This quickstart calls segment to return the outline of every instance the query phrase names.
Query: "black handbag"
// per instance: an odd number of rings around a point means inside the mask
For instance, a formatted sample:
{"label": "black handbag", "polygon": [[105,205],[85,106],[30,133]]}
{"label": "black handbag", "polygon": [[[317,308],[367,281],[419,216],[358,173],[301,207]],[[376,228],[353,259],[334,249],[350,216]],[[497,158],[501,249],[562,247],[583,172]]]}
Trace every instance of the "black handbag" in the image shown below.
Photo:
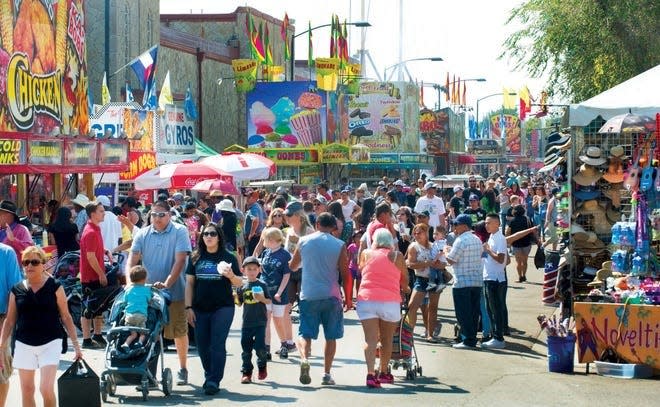
{"label": "black handbag", "polygon": [[545,268],[545,259],[546,261],[545,250],[540,246],[538,246],[537,249],[536,253],[534,257],[534,264],[537,269],[540,269]]}
{"label": "black handbag", "polygon": [[83,359],[73,362],[69,368],[58,378],[58,405],[69,407],[101,407],[100,388],[100,384],[99,377]]}

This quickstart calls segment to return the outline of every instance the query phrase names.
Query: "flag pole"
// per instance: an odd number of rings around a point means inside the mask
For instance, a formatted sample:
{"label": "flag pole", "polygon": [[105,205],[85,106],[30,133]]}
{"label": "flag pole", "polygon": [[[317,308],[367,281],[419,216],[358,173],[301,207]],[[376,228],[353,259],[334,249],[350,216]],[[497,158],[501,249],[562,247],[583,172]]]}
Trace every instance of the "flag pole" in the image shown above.
{"label": "flag pole", "polygon": [[[131,65],[138,60],[141,55],[145,53],[143,52],[129,62],[124,65],[117,70],[113,73],[109,75],[109,79],[115,75],[126,68]],[[149,52],[153,49],[155,49],[158,45],[156,44],[151,47],[146,51],[144,52]]]}

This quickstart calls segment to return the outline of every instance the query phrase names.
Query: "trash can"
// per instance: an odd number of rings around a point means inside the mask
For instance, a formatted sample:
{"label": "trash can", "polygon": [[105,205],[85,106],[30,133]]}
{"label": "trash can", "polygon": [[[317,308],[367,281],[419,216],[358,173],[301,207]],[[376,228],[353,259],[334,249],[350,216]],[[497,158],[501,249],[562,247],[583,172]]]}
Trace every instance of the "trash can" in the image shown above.
{"label": "trash can", "polygon": [[554,336],[547,336],[548,354],[548,365],[550,372],[561,373],[573,373],[574,369],[574,354],[576,338],[574,334],[566,337]]}

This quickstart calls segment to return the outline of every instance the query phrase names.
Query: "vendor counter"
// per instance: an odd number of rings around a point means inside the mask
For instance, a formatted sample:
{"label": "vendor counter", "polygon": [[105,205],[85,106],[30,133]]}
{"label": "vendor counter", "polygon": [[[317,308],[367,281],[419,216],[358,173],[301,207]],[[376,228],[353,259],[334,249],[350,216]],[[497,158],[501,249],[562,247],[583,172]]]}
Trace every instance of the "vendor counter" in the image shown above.
{"label": "vendor counter", "polygon": [[660,306],[616,303],[605,303],[575,302],[574,307],[574,315],[576,322],[578,357],[579,363],[591,363],[598,360],[603,351],[608,347],[613,348],[619,356],[629,363],[639,363],[648,365],[660,371]]}

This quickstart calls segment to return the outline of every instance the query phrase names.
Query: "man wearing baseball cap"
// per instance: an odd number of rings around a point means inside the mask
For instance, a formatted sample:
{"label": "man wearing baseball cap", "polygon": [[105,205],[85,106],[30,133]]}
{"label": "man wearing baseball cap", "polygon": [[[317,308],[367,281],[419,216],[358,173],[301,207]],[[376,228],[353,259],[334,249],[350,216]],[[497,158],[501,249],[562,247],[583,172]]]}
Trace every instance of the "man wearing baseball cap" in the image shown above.
{"label": "man wearing baseball cap", "polygon": [[432,182],[427,182],[423,188],[425,195],[418,199],[413,212],[420,213],[424,211],[429,211],[429,225],[432,229],[440,225],[445,226],[445,216],[446,210],[442,198],[436,196],[437,186]]}
{"label": "man wearing baseball cap", "polygon": [[2,200],[0,203],[0,242],[12,247],[19,261],[20,261],[22,252],[25,248],[34,245],[31,234],[28,228],[18,222],[19,217],[17,211],[17,207],[14,202],[7,200]]}
{"label": "man wearing baseball cap", "polygon": [[464,188],[463,185],[456,185],[453,189],[454,195],[449,202],[449,210],[451,219],[456,219],[457,216],[461,214],[466,207],[462,197],[463,192]]}
{"label": "man wearing baseball cap", "polygon": [[481,240],[472,232],[472,219],[470,215],[460,214],[453,222],[456,238],[452,246],[450,253],[446,256],[449,264],[453,266],[454,274],[454,283],[452,292],[456,317],[461,329],[462,342],[454,345],[453,348],[460,349],[476,349],[478,324],[480,313],[481,292],[483,283],[482,253],[483,249]]}

